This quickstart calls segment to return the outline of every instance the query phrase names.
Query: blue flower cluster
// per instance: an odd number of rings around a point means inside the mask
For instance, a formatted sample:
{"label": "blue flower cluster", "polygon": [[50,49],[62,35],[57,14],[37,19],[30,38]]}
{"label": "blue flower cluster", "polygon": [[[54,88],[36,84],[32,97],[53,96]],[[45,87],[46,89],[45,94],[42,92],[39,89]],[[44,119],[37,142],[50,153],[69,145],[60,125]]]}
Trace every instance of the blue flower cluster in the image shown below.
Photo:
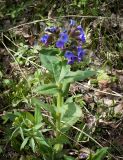
{"label": "blue flower cluster", "polygon": [[[67,30],[64,29],[64,30],[58,27],[54,27],[54,26],[46,28],[45,31],[48,32],[41,37],[40,41],[44,44],[46,45],[53,44],[54,40],[55,41],[55,45],[58,49],[59,48],[65,52],[64,57],[68,60],[68,64],[72,64],[76,61],[80,62],[85,54],[85,50],[82,48],[82,44],[86,42],[86,39],[84,31],[81,25],[77,26],[75,21],[74,20],[70,20],[69,29]],[[56,40],[57,37],[57,42]]]}

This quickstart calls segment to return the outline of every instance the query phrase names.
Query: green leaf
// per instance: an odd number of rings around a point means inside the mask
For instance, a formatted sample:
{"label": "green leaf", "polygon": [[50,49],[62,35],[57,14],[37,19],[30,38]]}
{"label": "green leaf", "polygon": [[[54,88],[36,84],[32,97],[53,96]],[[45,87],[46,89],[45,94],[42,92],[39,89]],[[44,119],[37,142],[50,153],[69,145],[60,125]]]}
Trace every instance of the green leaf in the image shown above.
{"label": "green leaf", "polygon": [[75,158],[70,156],[64,155],[64,160],[75,160]]}
{"label": "green leaf", "polygon": [[24,136],[22,127],[18,128],[20,129],[20,133],[23,140],[24,140]]}
{"label": "green leaf", "polygon": [[104,158],[106,158],[104,157],[108,154],[107,153],[108,148],[106,147],[104,148],[103,148],[97,151],[93,158],[93,160],[102,160]]}
{"label": "green leaf", "polygon": [[45,49],[41,50],[40,58],[42,63],[44,67],[48,69],[48,70],[53,76],[55,80],[55,82],[61,82],[64,78],[69,72],[70,70],[70,66],[66,64],[66,61],[61,61],[58,57],[57,55],[59,54],[59,50],[57,49],[49,48],[51,49]]}
{"label": "green leaf", "polygon": [[82,111],[80,107],[74,103],[69,103],[62,106],[62,111],[61,115],[62,113],[62,118],[61,119],[63,122],[62,129],[65,130],[63,129],[67,130],[73,125],[77,122],[82,115]]}
{"label": "green leaf", "polygon": [[39,93],[40,94],[49,95],[53,95],[57,93],[58,91],[57,85],[53,83],[49,83],[51,84],[44,84],[43,86],[39,86],[33,91]]}
{"label": "green leaf", "polygon": [[52,66],[53,68],[52,64],[56,64],[58,61],[58,57],[56,56],[59,52],[58,49],[50,48],[44,48],[40,51],[41,55],[40,53],[40,58],[41,62],[46,69],[50,72],[52,73],[53,71],[53,69]]}
{"label": "green leaf", "polygon": [[66,64],[66,61],[58,61],[60,62],[55,63],[57,62],[53,63],[52,61],[52,73],[54,77],[56,83],[62,82],[61,81],[65,78],[63,77],[67,76],[70,71],[70,66]]}
{"label": "green leaf", "polygon": [[88,160],[103,160],[103,157],[104,159],[107,154],[108,148],[109,147],[104,147],[104,148],[97,150],[97,151],[92,157],[91,159],[89,156]]}
{"label": "green leaf", "polygon": [[96,72],[88,70],[84,71],[79,71],[81,70],[74,72],[71,71],[66,73],[68,74],[65,74],[63,81],[63,85],[62,90],[64,96],[68,93],[70,85],[70,83],[72,83],[76,81],[80,81],[88,78],[96,74],[94,73]]}
{"label": "green leaf", "polygon": [[41,109],[40,106],[36,105],[35,108],[34,116],[35,118],[35,124],[37,124],[41,123],[42,119]]}
{"label": "green leaf", "polygon": [[19,128],[18,126],[12,133],[10,139],[10,140],[15,137],[18,136]]}
{"label": "green leaf", "polygon": [[30,140],[30,144],[29,142],[31,149],[32,147],[32,149],[35,154],[35,142],[33,138],[31,138]]}
{"label": "green leaf", "polygon": [[6,112],[8,113],[4,113],[6,114],[2,116],[3,121],[4,120],[3,124],[5,124],[8,120],[13,121],[14,121],[14,120],[16,117],[16,115],[11,112]]}
{"label": "green leaf", "polygon": [[22,150],[25,146],[27,143],[29,139],[29,137],[26,137],[21,145],[20,150]]}
{"label": "green leaf", "polygon": [[41,108],[46,109],[48,111],[50,111],[51,106],[50,108],[49,104],[44,103],[40,100],[36,98],[32,97],[34,98],[31,98],[31,103],[32,105],[37,106]]}
{"label": "green leaf", "polygon": [[25,119],[28,119],[28,121],[31,121],[29,122],[34,123],[35,120],[33,115],[29,112],[24,112],[22,113],[23,119],[27,120]]}
{"label": "green leaf", "polygon": [[37,142],[38,143],[41,145],[43,145],[49,147],[48,143],[46,142],[44,138],[40,136],[41,137],[35,137],[35,139]]}
{"label": "green leaf", "polygon": [[65,77],[69,74],[70,70],[70,66],[66,64],[66,61],[65,61],[61,62],[61,64],[60,71],[58,76],[59,78],[58,82],[62,82],[62,79],[63,81]]}
{"label": "green leaf", "polygon": [[63,84],[62,90],[63,96],[66,96],[69,90],[70,84],[67,80],[65,80],[64,79]]}
{"label": "green leaf", "polygon": [[85,8],[86,3],[87,5],[88,0],[81,0],[81,4],[84,5]]}
{"label": "green leaf", "polygon": [[36,130],[40,129],[43,125],[43,123],[40,123],[34,126],[35,131]]}
{"label": "green leaf", "polygon": [[65,136],[65,135],[61,135],[53,139],[52,140],[52,144],[70,144],[70,142],[68,138],[68,137]]}
{"label": "green leaf", "polygon": [[81,98],[81,100],[82,102],[82,98],[81,97],[83,96],[80,94],[76,94],[78,95],[74,95],[72,96],[67,98],[65,102],[66,103],[70,103],[75,102],[76,97],[77,98]]}
{"label": "green leaf", "polygon": [[41,102],[42,101],[36,98],[32,98],[31,101],[32,105],[34,105],[35,107],[35,105],[39,106],[39,107],[44,109],[51,113],[51,114],[54,118],[56,114],[55,113],[55,108],[57,107],[53,106],[52,106],[48,104]]}
{"label": "green leaf", "polygon": [[72,82],[84,80],[90,77],[95,75],[96,72],[94,71],[89,70],[81,71],[79,70],[75,72],[72,71],[71,70],[65,78],[69,83]]}

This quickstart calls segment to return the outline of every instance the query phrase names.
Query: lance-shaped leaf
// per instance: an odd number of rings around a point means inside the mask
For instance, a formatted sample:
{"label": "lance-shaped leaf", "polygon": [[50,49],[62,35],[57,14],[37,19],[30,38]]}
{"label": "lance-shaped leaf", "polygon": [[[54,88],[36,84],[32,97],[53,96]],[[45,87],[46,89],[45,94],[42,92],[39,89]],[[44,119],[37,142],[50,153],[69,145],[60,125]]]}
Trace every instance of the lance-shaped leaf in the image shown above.
{"label": "lance-shaped leaf", "polygon": [[70,66],[65,64],[67,63],[65,59],[65,61],[61,61],[59,57],[58,58],[59,50],[57,49],[51,48],[49,49],[42,49],[40,53],[41,53],[40,55],[40,59],[42,64],[53,76],[55,80],[55,82],[61,82],[66,75],[67,75],[70,70]]}
{"label": "lance-shaped leaf", "polygon": [[66,61],[59,61],[58,63],[54,64],[52,64],[53,70],[54,68],[53,72],[54,78],[56,82],[57,83],[62,82],[67,75],[69,74],[70,70],[70,66],[68,65],[66,65]]}
{"label": "lance-shaped leaf", "polygon": [[34,116],[35,118],[35,124],[37,124],[41,123],[42,119],[41,109],[40,106],[36,105],[35,108]]}
{"label": "lance-shaped leaf", "polygon": [[84,80],[90,77],[95,75],[97,73],[94,71],[89,70],[81,71],[79,70],[75,72],[71,71],[69,72],[67,76],[65,76],[65,78],[69,83],[72,82]]}
{"label": "lance-shaped leaf", "polygon": [[44,103],[40,100],[36,98],[32,98],[31,100],[31,104],[35,106],[39,106],[37,107],[42,108],[46,110],[51,113],[51,114],[54,118],[56,115],[55,109],[56,107],[57,106],[53,106],[46,103]]}
{"label": "lance-shaped leaf", "polygon": [[53,76],[56,82],[58,81],[58,75],[57,75],[60,71],[61,70],[61,66],[60,61],[57,55],[59,53],[58,49],[50,48],[46,48],[48,49],[43,49],[39,52],[41,53],[40,56],[41,63]]}
{"label": "lance-shaped leaf", "polygon": [[64,77],[63,81],[63,85],[62,92],[64,96],[68,93],[70,85],[70,83],[74,83],[72,82],[84,80],[96,74],[96,72],[94,71],[89,70],[83,71],[79,71],[81,70],[74,72],[72,71],[68,72]]}
{"label": "lance-shaped leaf", "polygon": [[80,107],[74,103],[69,103],[62,106],[62,111],[61,115],[62,113],[62,118],[61,119],[63,123],[62,126],[62,131],[64,131],[68,130],[71,126],[75,124],[83,114],[82,115],[82,111]]}
{"label": "lance-shaped leaf", "polygon": [[44,94],[49,95],[53,95],[57,93],[58,91],[57,85],[53,83],[49,83],[51,84],[44,84],[43,86],[39,86],[33,91],[40,94],[43,94],[46,95]]}
{"label": "lance-shaped leaf", "polygon": [[75,158],[70,156],[64,155],[64,160],[75,160]]}
{"label": "lance-shaped leaf", "polygon": [[106,156],[108,152],[108,147],[104,147],[100,149],[96,151],[96,152],[94,155],[90,155],[87,160],[103,160]]}
{"label": "lance-shaped leaf", "polygon": [[31,104],[35,106],[37,106],[41,109],[42,108],[50,112],[52,107],[48,104],[43,102],[39,99],[33,97],[32,99],[31,97]]}
{"label": "lance-shaped leaf", "polygon": [[40,52],[41,54],[40,55],[40,59],[42,64],[48,71],[52,73],[53,70],[52,69],[53,66],[51,65],[54,64],[58,63],[58,61],[59,61],[57,56],[56,56],[59,52],[58,53],[58,49],[50,48],[45,48],[47,49],[43,48]]}
{"label": "lance-shaped leaf", "polygon": [[43,136],[40,135],[40,136],[35,137],[36,142],[41,145],[43,145],[49,147],[48,143],[46,141]]}
{"label": "lance-shaped leaf", "polygon": [[27,137],[23,140],[23,144],[22,142],[20,149],[21,151],[26,145],[29,139],[29,137]]}
{"label": "lance-shaped leaf", "polygon": [[62,82],[63,81],[65,77],[69,74],[70,70],[70,65],[66,65],[66,61],[62,61],[64,62],[61,62],[61,66],[59,74],[58,78],[59,76],[59,80],[57,81]]}
{"label": "lance-shaped leaf", "polygon": [[34,139],[35,138],[31,138],[29,144],[35,154],[36,146],[35,148],[36,145]]}

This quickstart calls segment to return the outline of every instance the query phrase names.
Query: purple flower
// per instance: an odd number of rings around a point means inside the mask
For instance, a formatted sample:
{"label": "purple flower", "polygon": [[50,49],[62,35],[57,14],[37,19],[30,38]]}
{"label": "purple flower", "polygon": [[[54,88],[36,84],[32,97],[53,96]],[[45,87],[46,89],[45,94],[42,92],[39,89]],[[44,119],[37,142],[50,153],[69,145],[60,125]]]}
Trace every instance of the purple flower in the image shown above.
{"label": "purple flower", "polygon": [[85,52],[80,45],[79,47],[78,45],[77,49],[78,61],[80,62],[85,54]]}
{"label": "purple flower", "polygon": [[78,29],[81,33],[85,31],[83,29],[80,24],[78,27],[77,25],[77,31]]}
{"label": "purple flower", "polygon": [[68,40],[68,34],[66,32],[65,30],[65,32],[61,32],[60,34],[60,38],[56,43],[56,47],[59,48],[63,49],[66,42],[67,44]]}
{"label": "purple flower", "polygon": [[64,47],[64,42],[60,40],[59,39],[56,43],[56,47],[59,48],[63,49]]}
{"label": "purple flower", "polygon": [[42,43],[46,44],[48,42],[49,36],[50,35],[46,34],[42,36],[40,40]]}
{"label": "purple flower", "polygon": [[71,19],[70,22],[70,26],[72,26],[70,27],[75,26],[76,22],[76,21]]}
{"label": "purple flower", "polygon": [[47,27],[45,31],[48,31],[52,33],[55,33],[57,29],[57,27],[52,26],[48,28]]}
{"label": "purple flower", "polygon": [[78,27],[77,25],[77,30],[80,31],[80,35],[78,37],[84,44],[86,41],[85,33],[84,32],[83,28],[79,25]]}
{"label": "purple flower", "polygon": [[88,156],[88,154],[86,153],[80,153],[79,155],[79,159],[86,159]]}
{"label": "purple flower", "polygon": [[64,57],[68,59],[67,65],[68,64],[73,64],[75,60],[76,61],[77,60],[77,56],[76,56],[70,51],[66,51]]}
{"label": "purple flower", "polygon": [[64,42],[64,43],[68,42],[68,34],[65,32],[61,32],[60,35],[60,40]]}
{"label": "purple flower", "polygon": [[84,43],[86,42],[85,35],[84,34],[80,34],[79,36],[80,40]]}

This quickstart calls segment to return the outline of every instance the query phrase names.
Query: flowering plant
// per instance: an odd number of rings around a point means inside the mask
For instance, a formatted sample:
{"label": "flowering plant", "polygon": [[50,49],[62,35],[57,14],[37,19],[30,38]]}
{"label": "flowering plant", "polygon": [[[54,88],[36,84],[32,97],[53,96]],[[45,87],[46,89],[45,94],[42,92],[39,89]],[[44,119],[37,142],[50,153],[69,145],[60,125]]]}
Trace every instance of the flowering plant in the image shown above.
{"label": "flowering plant", "polygon": [[71,71],[71,65],[75,62],[80,62],[85,54],[85,50],[82,47],[83,43],[87,42],[86,41],[86,37],[83,29],[81,25],[77,26],[75,21],[71,19],[68,29],[65,29],[57,27],[52,26],[45,29],[45,33],[40,39],[40,40],[43,45],[41,50],[40,51],[40,57],[41,63],[48,71],[52,77],[51,82],[46,82],[45,84],[37,86],[34,90],[36,93],[44,95],[50,95],[54,98],[54,102],[50,107],[49,103],[48,106],[44,103],[39,101],[38,99],[34,98],[32,100],[33,105],[39,105],[49,111],[52,117],[52,123],[55,124],[53,128],[54,136],[56,140],[55,141],[56,143],[51,145],[53,149],[56,153],[62,150],[64,142],[58,140],[64,135],[62,134],[66,133],[69,129],[69,128],[77,122],[82,115],[82,112],[81,107],[74,102],[72,97],[70,98],[66,98],[69,90],[70,84],[76,81],[81,81],[94,75],[95,73],[94,71],[88,70],[83,71],[79,70],[75,71]]}

